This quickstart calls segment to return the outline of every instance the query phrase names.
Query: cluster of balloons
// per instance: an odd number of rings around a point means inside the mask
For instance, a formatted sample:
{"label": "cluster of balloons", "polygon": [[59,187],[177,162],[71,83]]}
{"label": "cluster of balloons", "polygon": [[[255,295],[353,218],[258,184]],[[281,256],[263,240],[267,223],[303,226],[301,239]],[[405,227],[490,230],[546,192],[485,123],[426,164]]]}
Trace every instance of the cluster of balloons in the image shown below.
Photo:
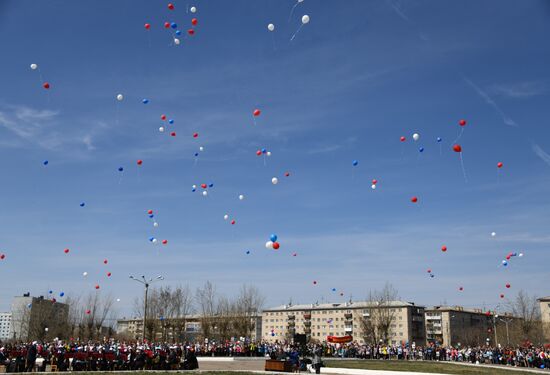
{"label": "cluster of balloons", "polygon": [[512,257],[522,257],[525,255],[522,253],[510,252],[506,255],[505,259],[501,261],[501,263],[503,267],[507,267]]}
{"label": "cluster of balloons", "polygon": [[[233,218],[230,222],[231,225],[235,225],[236,224],[236,220],[234,219]],[[230,218],[228,214],[226,214],[224,216],[224,220],[226,221],[230,219],[228,218]]]}
{"label": "cluster of balloons", "polygon": [[[166,127],[163,125],[161,125],[158,130],[159,130],[159,132],[163,133],[166,131]],[[166,121],[167,119],[166,115],[162,114],[161,116],[161,120],[164,121]],[[168,119],[168,123],[168,124],[173,125],[175,121],[172,119]],[[175,131],[171,131],[170,134],[170,136],[174,137],[176,136],[176,132]]]}
{"label": "cluster of balloons", "polygon": [[196,152],[195,152],[194,156],[197,157],[199,156],[199,153],[200,152],[203,152],[204,151],[204,147],[202,146],[199,147],[199,152]]}
{"label": "cluster of balloons", "polygon": [[377,186],[378,180],[376,179],[374,179],[372,180],[371,189],[375,190]]}
{"label": "cluster of balloons", "polygon": [[275,234],[271,234],[270,236],[270,240],[266,242],[265,247],[268,249],[272,249],[277,250],[281,247],[280,246],[279,242],[277,242],[278,236]]}
{"label": "cluster of balloons", "polygon": [[272,155],[271,151],[269,151],[265,148],[263,148],[256,151],[256,155],[259,156],[263,155],[268,156],[268,157]]}
{"label": "cluster of balloons", "polygon": [[432,272],[432,270],[431,269],[427,269],[427,272],[430,277],[430,278],[434,278],[435,276]]}
{"label": "cluster of balloons", "polygon": [[[208,188],[212,188],[214,185],[213,183],[207,184],[205,183],[200,184],[200,186],[203,189],[202,194],[202,195],[206,197],[208,194]],[[195,192],[197,189],[197,185],[192,185],[192,192]]]}

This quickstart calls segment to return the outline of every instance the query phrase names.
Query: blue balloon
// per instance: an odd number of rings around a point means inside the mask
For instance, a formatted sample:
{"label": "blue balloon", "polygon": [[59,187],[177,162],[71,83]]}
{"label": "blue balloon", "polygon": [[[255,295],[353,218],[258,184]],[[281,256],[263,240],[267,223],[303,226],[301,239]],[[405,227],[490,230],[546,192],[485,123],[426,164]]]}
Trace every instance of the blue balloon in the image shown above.
{"label": "blue balloon", "polygon": [[153,218],[154,216],[154,214],[149,214],[149,218]]}
{"label": "blue balloon", "polygon": [[353,160],[352,164],[353,166],[357,166],[358,165],[358,161],[357,160]]}
{"label": "blue balloon", "polygon": [[442,138],[441,137],[437,137],[437,142],[441,142],[442,140]]}
{"label": "blue balloon", "polygon": [[177,28],[177,24],[174,22],[172,22],[170,26],[171,26],[172,29],[176,29]]}
{"label": "blue balloon", "polygon": [[32,304],[28,304],[27,307],[30,308],[32,307]]}
{"label": "blue balloon", "polygon": [[168,123],[169,121],[169,124],[173,124],[174,122],[174,120],[173,119],[169,119]]}
{"label": "blue balloon", "polygon": [[144,104],[148,104],[149,102],[149,100],[145,98],[142,100],[143,105]]}
{"label": "blue balloon", "polygon": [[118,170],[120,172],[121,172],[125,169],[123,167],[119,167]]}
{"label": "blue balloon", "polygon": [[335,292],[336,292],[336,288],[332,288],[332,291]]}
{"label": "blue balloon", "polygon": [[81,202],[80,205],[80,207],[84,207],[85,206],[85,202]]}
{"label": "blue balloon", "polygon": [[275,333],[272,333],[271,336],[275,336]]}
{"label": "blue balloon", "polygon": [[51,294],[54,292],[51,290],[49,290],[48,293]]}
{"label": "blue balloon", "polygon": [[214,186],[213,182],[212,184],[211,182],[208,186],[211,188]]}
{"label": "blue balloon", "polygon": [[504,262],[502,263],[504,267],[508,266],[508,262]]}
{"label": "blue balloon", "polygon": [[196,157],[200,156],[198,155],[200,154],[196,152],[194,155]]}
{"label": "blue balloon", "polygon": [[270,239],[272,242],[276,242],[278,237],[277,236],[276,234],[271,234]]}
{"label": "blue balloon", "polygon": [[153,237],[149,237],[149,241],[151,242],[156,238]]}
{"label": "blue balloon", "polygon": [[263,154],[267,153],[267,150],[264,148],[263,147],[261,151]]}
{"label": "blue balloon", "polygon": [[419,152],[423,152],[424,150],[423,146],[422,148],[421,146],[419,149]]}
{"label": "blue balloon", "polygon": [[246,254],[250,254],[250,251],[246,251]]}
{"label": "blue balloon", "polygon": [[197,189],[192,189],[192,192],[195,192],[196,190]]}
{"label": "blue balloon", "polygon": [[435,276],[432,274],[430,274],[430,277],[433,278]]}
{"label": "blue balloon", "polygon": [[64,296],[64,292],[62,292],[58,295],[61,297],[63,297]]}
{"label": "blue balloon", "polygon": [[49,163],[49,161],[48,160],[44,160],[43,163],[43,165],[48,165]]}
{"label": "blue balloon", "polygon": [[175,34],[178,36],[182,35],[181,34],[181,31],[180,30],[176,30]]}

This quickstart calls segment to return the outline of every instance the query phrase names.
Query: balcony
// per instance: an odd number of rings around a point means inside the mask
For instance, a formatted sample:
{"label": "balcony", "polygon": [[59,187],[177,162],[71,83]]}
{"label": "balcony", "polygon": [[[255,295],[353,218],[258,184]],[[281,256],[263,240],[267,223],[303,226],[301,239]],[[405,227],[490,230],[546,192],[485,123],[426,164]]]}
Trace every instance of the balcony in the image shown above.
{"label": "balcony", "polygon": [[311,327],[311,321],[305,321],[304,324],[305,327]]}
{"label": "balcony", "polygon": [[311,320],[311,315],[312,314],[308,313],[303,315],[305,320]]}
{"label": "balcony", "polygon": [[352,333],[353,331],[353,327],[345,327],[345,332],[348,333]]}
{"label": "balcony", "polygon": [[286,324],[290,327],[294,327],[295,326],[295,322],[294,321],[290,321]]}
{"label": "balcony", "polygon": [[311,334],[311,328],[305,328],[304,331],[305,334]]}
{"label": "balcony", "polygon": [[344,314],[345,319],[352,319],[353,315],[351,313],[348,313]]}
{"label": "balcony", "polygon": [[295,320],[295,315],[288,315],[288,320]]}

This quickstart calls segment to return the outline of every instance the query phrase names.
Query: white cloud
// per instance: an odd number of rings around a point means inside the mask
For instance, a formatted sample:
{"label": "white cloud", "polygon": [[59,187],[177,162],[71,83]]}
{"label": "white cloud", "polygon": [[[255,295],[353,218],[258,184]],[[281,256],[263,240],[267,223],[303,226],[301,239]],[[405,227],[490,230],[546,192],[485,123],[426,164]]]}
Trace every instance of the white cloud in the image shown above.
{"label": "white cloud", "polygon": [[550,155],[543,150],[540,146],[536,144],[532,144],[532,149],[535,154],[548,165],[550,166]]}
{"label": "white cloud", "polygon": [[521,82],[509,84],[500,84],[494,85],[490,87],[490,91],[496,95],[509,98],[527,98],[543,94],[547,92],[547,88],[545,84],[540,82],[525,81],[527,82]]}
{"label": "white cloud", "polygon": [[464,80],[467,84],[473,88],[480,97],[484,99],[486,103],[490,105],[501,117],[505,124],[512,126],[519,126],[516,122],[506,114],[504,113],[494,100],[483,90],[478,86],[474,84],[471,80],[465,77]]}

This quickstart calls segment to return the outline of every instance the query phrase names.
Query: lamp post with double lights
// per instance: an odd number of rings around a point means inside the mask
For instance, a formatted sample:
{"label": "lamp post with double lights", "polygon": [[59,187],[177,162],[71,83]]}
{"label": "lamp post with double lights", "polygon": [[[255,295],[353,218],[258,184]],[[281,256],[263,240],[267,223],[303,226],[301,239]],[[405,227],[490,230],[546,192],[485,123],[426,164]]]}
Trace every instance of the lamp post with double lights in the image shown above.
{"label": "lamp post with double lights", "polygon": [[146,279],[144,275],[141,276],[141,278],[134,277],[133,275],[130,275],[129,278],[144,285],[144,303],[143,326],[143,341],[147,340],[146,339],[146,332],[147,310],[148,289],[151,284],[158,281],[164,280],[164,277],[160,275],[155,278]]}

